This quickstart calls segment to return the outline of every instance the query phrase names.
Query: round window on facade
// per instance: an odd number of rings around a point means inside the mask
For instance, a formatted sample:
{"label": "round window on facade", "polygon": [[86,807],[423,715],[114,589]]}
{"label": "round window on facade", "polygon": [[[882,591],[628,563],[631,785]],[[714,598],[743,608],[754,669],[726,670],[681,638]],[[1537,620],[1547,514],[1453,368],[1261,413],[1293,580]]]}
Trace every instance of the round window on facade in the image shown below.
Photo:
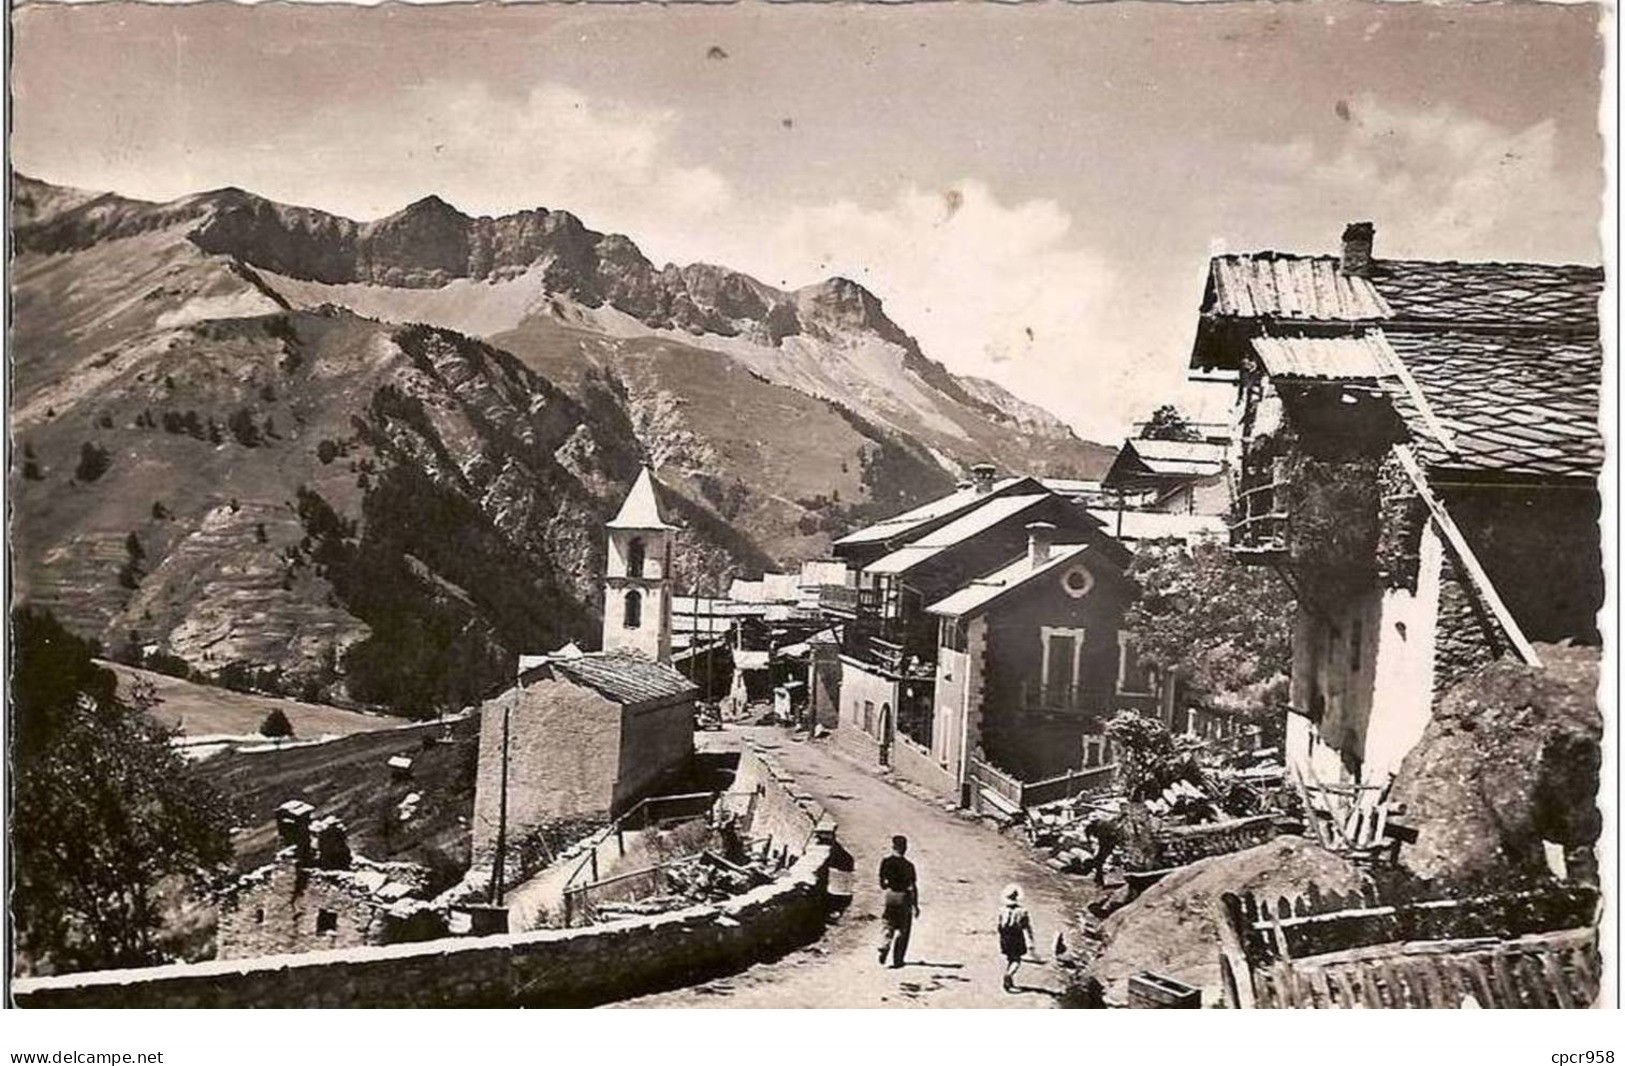
{"label": "round window on facade", "polygon": [[1074,566],[1066,571],[1062,577],[1063,588],[1070,597],[1081,598],[1090,591],[1094,583],[1092,575],[1083,566]]}

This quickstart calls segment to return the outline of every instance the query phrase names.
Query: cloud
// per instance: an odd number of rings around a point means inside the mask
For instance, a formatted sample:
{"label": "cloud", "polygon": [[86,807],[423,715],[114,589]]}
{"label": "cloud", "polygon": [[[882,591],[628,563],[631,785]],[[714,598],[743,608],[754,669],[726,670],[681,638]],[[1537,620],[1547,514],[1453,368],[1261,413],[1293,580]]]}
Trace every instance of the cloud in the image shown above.
{"label": "cloud", "polygon": [[1419,109],[1392,107],[1366,95],[1349,101],[1341,138],[1326,146],[1303,139],[1255,147],[1245,154],[1266,195],[1295,197],[1299,203],[1317,203],[1329,234],[1332,219],[1370,218],[1378,224],[1378,254],[1435,258],[1513,258],[1537,247],[1554,219],[1578,210],[1577,198],[1597,196],[1590,177],[1560,171],[1556,124],[1549,119],[1522,129],[1509,129],[1445,105]]}
{"label": "cloud", "polygon": [[[523,95],[498,95],[479,83],[426,83],[390,100],[385,114],[340,103],[311,113],[281,137],[255,137],[252,173],[243,175],[239,152],[220,152],[222,164],[232,162],[230,180],[277,198],[321,207],[361,219],[388,213],[432,192],[470,213],[499,214],[537,206],[566,209],[599,226],[610,224],[631,234],[651,256],[679,255],[694,227],[729,211],[736,194],[730,182],[712,167],[684,162],[675,150],[679,119],[675,112],[617,104],[557,84],[542,84]],[[197,188],[199,159],[193,157],[188,187]]]}
{"label": "cloud", "polygon": [[[1045,403],[1068,420],[1088,420],[1091,389],[1056,390],[1057,381],[1080,384],[1094,357],[1085,342],[1117,284],[1114,272],[1073,234],[1073,218],[1054,201],[1039,198],[1007,205],[982,181],[967,178],[939,191],[910,185],[876,207],[845,200],[787,208],[763,230],[737,236],[730,247],[718,249],[730,264],[776,284],[795,286],[839,274],[860,282],[884,299],[888,314],[919,341],[924,351],[956,372],[991,377],[1025,398]],[[1062,395],[1082,402],[1069,406],[1058,401]]]}

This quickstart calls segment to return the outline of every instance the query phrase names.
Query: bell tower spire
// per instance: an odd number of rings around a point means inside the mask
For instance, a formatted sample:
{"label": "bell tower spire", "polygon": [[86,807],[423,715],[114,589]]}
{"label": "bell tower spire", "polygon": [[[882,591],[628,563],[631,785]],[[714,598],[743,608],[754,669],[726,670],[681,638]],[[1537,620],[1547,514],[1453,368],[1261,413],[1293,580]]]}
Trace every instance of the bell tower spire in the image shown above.
{"label": "bell tower spire", "polygon": [[616,516],[607,525],[608,543],[603,620],[603,649],[635,649],[662,663],[671,661],[671,605],[669,587],[673,527],[667,522],[660,505],[652,470],[644,465]]}

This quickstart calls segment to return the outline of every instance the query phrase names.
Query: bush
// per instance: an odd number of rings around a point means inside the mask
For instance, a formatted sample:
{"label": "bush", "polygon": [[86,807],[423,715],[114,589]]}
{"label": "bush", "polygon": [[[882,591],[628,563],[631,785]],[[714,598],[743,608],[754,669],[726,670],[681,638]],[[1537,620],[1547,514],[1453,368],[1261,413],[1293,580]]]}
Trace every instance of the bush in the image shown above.
{"label": "bush", "polygon": [[274,708],[269,713],[259,727],[259,732],[264,736],[275,739],[290,738],[294,736],[294,729],[284,712],[279,708]]}

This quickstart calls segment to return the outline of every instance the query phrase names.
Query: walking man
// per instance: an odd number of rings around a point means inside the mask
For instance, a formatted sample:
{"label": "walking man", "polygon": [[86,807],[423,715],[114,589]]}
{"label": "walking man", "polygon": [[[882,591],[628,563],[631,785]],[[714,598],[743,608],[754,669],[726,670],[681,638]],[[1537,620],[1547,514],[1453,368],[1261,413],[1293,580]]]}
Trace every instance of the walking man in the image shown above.
{"label": "walking man", "polygon": [[878,961],[885,965],[890,952],[892,969],[904,966],[913,920],[919,913],[916,869],[905,856],[908,846],[907,837],[900,835],[892,837],[893,854],[881,860],[879,871],[879,884],[884,892],[883,925],[884,938],[878,949]]}

